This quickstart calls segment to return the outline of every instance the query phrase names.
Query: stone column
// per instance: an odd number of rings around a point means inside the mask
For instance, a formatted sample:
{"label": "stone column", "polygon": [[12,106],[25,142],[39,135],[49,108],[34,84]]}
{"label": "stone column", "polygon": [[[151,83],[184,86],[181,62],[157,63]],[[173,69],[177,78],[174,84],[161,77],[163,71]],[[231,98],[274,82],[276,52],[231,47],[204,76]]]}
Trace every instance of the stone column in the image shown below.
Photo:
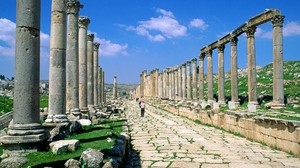
{"label": "stone column", "polygon": [[117,78],[118,77],[114,76],[113,89],[113,98],[116,99],[118,98],[117,93]]}
{"label": "stone column", "polygon": [[238,76],[237,55],[237,45],[238,39],[237,37],[233,37],[231,40],[231,101],[229,103],[229,108],[231,109],[235,109],[238,105],[239,107],[238,94]]}
{"label": "stone column", "polygon": [[66,95],[66,1],[60,1],[56,0],[52,2],[51,28],[50,54],[49,85],[49,113],[45,122],[48,123],[69,122],[66,115],[66,103],[65,99]]}
{"label": "stone column", "polygon": [[163,98],[164,98],[168,97],[166,96],[166,92],[167,84],[165,83],[167,83],[166,79],[167,73],[166,75],[166,71],[164,68],[163,73],[163,89],[162,87],[163,94]]}
{"label": "stone column", "polygon": [[202,53],[199,57],[199,100],[200,102],[204,101],[204,61],[205,53]]}
{"label": "stone column", "polygon": [[206,53],[207,57],[207,76],[208,92],[208,102],[210,103],[214,102],[213,95],[213,70],[212,55],[212,50],[210,50]]}
{"label": "stone column", "polygon": [[94,107],[97,109],[99,109],[98,98],[98,94],[99,96],[98,91],[99,86],[98,79],[98,64],[99,66],[98,59],[98,52],[100,44],[100,43],[95,42],[93,46],[93,52],[94,58],[93,63],[94,73],[93,77],[94,75]]}
{"label": "stone column", "polygon": [[79,107],[79,64],[78,43],[78,13],[80,9],[82,6],[79,1],[75,0],[67,0],[67,18],[68,16],[67,23],[67,36],[66,69],[66,110],[69,112],[74,113],[78,113],[80,112]]}
{"label": "stone column", "polygon": [[89,110],[89,111],[93,110],[94,104],[94,81],[93,62],[94,58],[93,53],[93,49],[94,43],[93,45],[94,38],[94,34],[88,34],[87,39],[87,102]]}
{"label": "stone column", "polygon": [[178,66],[176,66],[174,70],[174,84],[175,88],[174,97],[177,102],[178,98]]}
{"label": "stone column", "polygon": [[[79,107],[81,111],[81,112],[85,113],[88,112],[87,101],[87,29],[89,22],[90,24],[90,19],[87,17],[79,17],[79,21],[78,19],[79,25],[79,70]],[[76,115],[80,115],[80,113],[78,114],[73,114]]]}
{"label": "stone column", "polygon": [[182,66],[182,99],[185,100],[186,100],[187,96],[186,87],[186,63],[183,63]]}
{"label": "stone column", "polygon": [[102,78],[101,85],[102,91],[101,95],[102,95],[101,99],[101,103],[103,106],[106,102],[106,98],[105,87],[105,73],[101,67],[102,75],[101,74]]}
{"label": "stone column", "polygon": [[218,102],[221,104],[225,104],[224,87],[224,82],[225,78],[224,73],[224,51],[225,47],[224,44],[222,44],[218,46]]}
{"label": "stone column", "polygon": [[182,98],[182,73],[181,70],[182,72],[182,67],[180,66],[179,65],[178,72],[178,99],[181,100]]}
{"label": "stone column", "polygon": [[187,70],[186,75],[187,75],[186,80],[187,80],[186,85],[187,99],[190,100],[191,100],[191,61],[187,61],[186,64],[186,72]]}
{"label": "stone column", "polygon": [[173,87],[172,78],[172,68],[169,68],[168,71],[168,77],[169,85],[168,90],[169,96],[168,94],[169,99],[172,99],[172,91]]}
{"label": "stone column", "polygon": [[283,49],[282,28],[284,20],[284,16],[278,15],[279,16],[275,16],[272,20],[273,28],[273,99],[272,108],[280,108],[284,106],[284,89],[283,70]]}
{"label": "stone column", "polygon": [[[37,151],[42,142],[47,138],[44,133],[44,129],[40,123],[39,102],[39,86],[40,78],[39,79],[40,66],[40,0],[35,0],[27,1],[17,0],[16,3],[17,10],[16,23],[15,62],[15,79],[13,112],[13,120],[8,129],[7,135],[1,136],[0,141],[2,144],[4,154],[13,155],[12,152],[16,155],[20,155],[31,152]],[[65,22],[64,1],[52,1],[57,3],[52,7],[52,14],[58,14],[59,16],[63,16],[61,21],[59,24],[65,26]],[[60,11],[54,11],[53,9],[63,9]],[[64,36],[64,33],[60,34]]]}
{"label": "stone column", "polygon": [[172,67],[172,79],[171,77],[172,81],[172,98],[174,101],[176,97],[176,93],[175,78],[175,67]]}
{"label": "stone column", "polygon": [[98,95],[99,93],[98,102],[100,109],[102,106],[102,96],[103,98],[102,89],[103,91],[102,84],[102,69],[99,65],[98,72]]}
{"label": "stone column", "polygon": [[198,96],[197,95],[197,60],[198,59],[194,58],[192,60],[192,98],[193,100],[197,100]]}
{"label": "stone column", "polygon": [[248,94],[249,104],[257,104],[257,95],[256,91],[257,87],[256,82],[256,64],[255,45],[255,39],[254,35],[256,30],[256,27],[248,27],[247,30],[247,37],[248,63],[247,67],[248,73]]}

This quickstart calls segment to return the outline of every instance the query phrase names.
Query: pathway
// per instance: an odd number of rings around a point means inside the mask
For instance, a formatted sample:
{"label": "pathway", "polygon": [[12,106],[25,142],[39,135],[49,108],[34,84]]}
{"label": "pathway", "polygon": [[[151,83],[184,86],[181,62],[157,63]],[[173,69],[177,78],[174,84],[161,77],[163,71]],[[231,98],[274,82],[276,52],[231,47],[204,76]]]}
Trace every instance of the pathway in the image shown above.
{"label": "pathway", "polygon": [[253,142],[212,127],[200,125],[192,121],[172,114],[148,105],[146,109],[145,117],[141,118],[139,108],[137,102],[128,102],[128,108],[127,116],[131,131],[133,149],[131,155],[132,163],[135,168],[141,167],[145,168],[150,167],[155,167],[201,168],[215,167],[222,168],[259,168],[300,167],[300,158],[293,157],[284,152],[274,150],[259,143]]}

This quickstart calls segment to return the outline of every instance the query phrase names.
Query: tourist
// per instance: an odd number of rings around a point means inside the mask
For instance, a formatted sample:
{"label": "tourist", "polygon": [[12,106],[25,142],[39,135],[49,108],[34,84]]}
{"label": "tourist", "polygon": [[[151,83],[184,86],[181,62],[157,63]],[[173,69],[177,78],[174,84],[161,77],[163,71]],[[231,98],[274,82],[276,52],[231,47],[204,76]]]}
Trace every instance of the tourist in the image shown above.
{"label": "tourist", "polygon": [[141,117],[144,117],[145,110],[145,106],[144,99],[142,99],[139,101],[139,105],[141,109]]}

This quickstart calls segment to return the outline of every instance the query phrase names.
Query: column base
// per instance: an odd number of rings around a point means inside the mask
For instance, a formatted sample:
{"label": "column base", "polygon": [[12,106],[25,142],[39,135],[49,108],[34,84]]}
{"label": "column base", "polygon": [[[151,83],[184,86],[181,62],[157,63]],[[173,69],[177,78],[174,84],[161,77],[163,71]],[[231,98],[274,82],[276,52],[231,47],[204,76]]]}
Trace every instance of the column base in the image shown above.
{"label": "column base", "polygon": [[48,138],[48,135],[44,132],[46,131],[42,128],[41,124],[35,123],[31,123],[33,124],[13,124],[13,125],[9,127],[8,134],[0,138],[0,141],[2,145],[3,149],[3,153],[7,154],[9,157],[14,156],[25,156],[30,153],[40,151],[45,146],[44,144]]}
{"label": "column base", "polygon": [[285,107],[285,104],[278,104],[272,103],[271,108],[272,109],[281,109]]}
{"label": "column base", "polygon": [[47,123],[62,123],[67,122],[69,121],[67,117],[68,116],[64,114],[60,114],[58,115],[48,115],[46,120],[44,121]]}
{"label": "column base", "polygon": [[81,115],[81,110],[78,108],[73,108],[75,109],[71,109],[71,114],[77,118],[80,119],[82,114]]}
{"label": "column base", "polygon": [[251,101],[253,102],[248,102],[248,112],[256,112],[256,107],[258,104],[258,102],[257,102]]}
{"label": "column base", "polygon": [[237,109],[238,106],[239,108],[240,103],[239,102],[229,101],[228,104],[229,109],[232,110]]}

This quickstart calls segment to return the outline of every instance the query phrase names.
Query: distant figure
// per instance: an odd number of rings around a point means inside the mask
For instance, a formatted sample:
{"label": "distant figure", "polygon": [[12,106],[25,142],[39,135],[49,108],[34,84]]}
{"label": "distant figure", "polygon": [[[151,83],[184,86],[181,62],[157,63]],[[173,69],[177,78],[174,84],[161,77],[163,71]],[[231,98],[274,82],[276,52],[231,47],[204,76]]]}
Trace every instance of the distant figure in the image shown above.
{"label": "distant figure", "polygon": [[145,109],[145,104],[143,99],[142,99],[139,101],[139,105],[141,109],[141,117],[144,117]]}

